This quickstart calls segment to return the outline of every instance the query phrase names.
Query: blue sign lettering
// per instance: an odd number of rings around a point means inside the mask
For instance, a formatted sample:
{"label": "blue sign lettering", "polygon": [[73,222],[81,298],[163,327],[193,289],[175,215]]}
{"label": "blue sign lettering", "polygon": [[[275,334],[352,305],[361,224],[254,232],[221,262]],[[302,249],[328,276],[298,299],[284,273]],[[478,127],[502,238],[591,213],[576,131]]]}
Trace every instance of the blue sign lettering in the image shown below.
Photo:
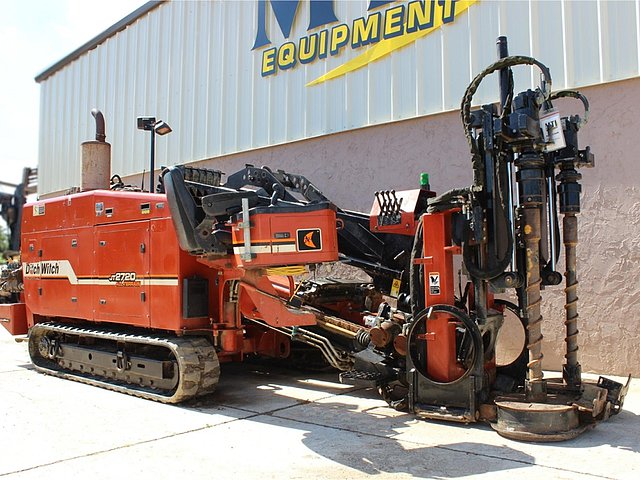
{"label": "blue sign lettering", "polygon": [[[288,39],[291,32],[300,0],[258,0],[258,11],[257,32],[253,50],[262,47],[271,43],[267,33],[267,4],[271,4],[271,9],[275,17],[284,38]],[[333,0],[310,0],[310,18],[308,30],[337,21],[334,9]]]}

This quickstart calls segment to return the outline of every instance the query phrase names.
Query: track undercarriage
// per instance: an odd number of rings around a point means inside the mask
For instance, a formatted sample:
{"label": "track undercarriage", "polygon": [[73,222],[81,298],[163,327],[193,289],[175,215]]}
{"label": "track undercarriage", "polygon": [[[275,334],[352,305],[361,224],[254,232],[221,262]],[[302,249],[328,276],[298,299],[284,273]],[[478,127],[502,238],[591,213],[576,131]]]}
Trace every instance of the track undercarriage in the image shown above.
{"label": "track undercarriage", "polygon": [[145,334],[123,333],[116,330],[102,329],[47,322],[38,324],[32,327],[29,338],[29,353],[35,368],[40,372],[164,403],[177,403],[213,392],[218,382],[220,371],[220,365],[214,348],[205,338],[160,336]]}

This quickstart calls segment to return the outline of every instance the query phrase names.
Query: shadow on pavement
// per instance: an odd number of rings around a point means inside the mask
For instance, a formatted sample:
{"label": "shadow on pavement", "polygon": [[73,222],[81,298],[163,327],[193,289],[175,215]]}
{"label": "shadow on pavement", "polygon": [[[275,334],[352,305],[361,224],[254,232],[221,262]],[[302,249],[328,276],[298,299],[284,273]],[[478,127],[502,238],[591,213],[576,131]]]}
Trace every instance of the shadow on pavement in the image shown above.
{"label": "shadow on pavement", "polygon": [[[534,457],[504,445],[488,445],[466,441],[450,443],[441,438],[422,438],[419,443],[399,436],[416,422],[414,415],[397,413],[389,407],[389,415],[381,402],[363,410],[353,398],[378,399],[374,390],[356,390],[337,384],[335,374],[309,374],[309,378],[317,379],[320,383],[308,382],[300,372],[277,368],[243,364],[224,366],[219,388],[213,395],[184,404],[179,407],[214,413],[222,406],[254,413],[247,417],[238,412],[238,418],[253,422],[296,428],[303,431],[303,444],[312,451],[325,458],[366,474],[385,474],[404,473],[420,477],[437,477],[446,478],[475,475],[532,466],[536,463]],[[467,432],[472,429],[488,429],[483,425],[446,424],[451,428]],[[300,397],[291,396],[291,389],[304,389]],[[340,399],[343,394],[349,394],[349,398]],[[453,439],[456,435],[453,431],[448,437]],[[234,414],[225,410],[225,416]],[[315,402],[322,398],[322,403]]]}
{"label": "shadow on pavement", "polygon": [[[593,429],[572,440],[553,444],[556,446],[564,448],[588,448],[606,445],[631,452],[640,453],[640,423],[640,416],[630,411],[623,410],[618,414],[610,418],[605,422],[598,425]],[[606,435],[603,434],[606,429]]]}
{"label": "shadow on pavement", "polygon": [[[487,445],[469,441],[447,443],[445,438],[423,438],[420,444],[407,440],[395,438],[408,423],[415,423],[415,418],[408,414],[393,419],[390,426],[386,421],[377,421],[378,431],[367,434],[356,432],[357,437],[354,444],[353,435],[327,434],[326,427],[315,424],[305,425],[306,432],[303,443],[310,449],[328,459],[367,474],[384,474],[407,473],[418,477],[441,478],[463,477],[526,467],[536,464],[534,457],[504,445]],[[323,404],[322,407],[332,410],[344,426],[343,431],[351,432],[349,426],[357,427],[371,412],[351,410],[349,405],[337,402]],[[451,424],[452,429],[468,429],[477,427]],[[455,432],[447,436],[455,438]],[[424,443],[435,443],[425,447]]]}

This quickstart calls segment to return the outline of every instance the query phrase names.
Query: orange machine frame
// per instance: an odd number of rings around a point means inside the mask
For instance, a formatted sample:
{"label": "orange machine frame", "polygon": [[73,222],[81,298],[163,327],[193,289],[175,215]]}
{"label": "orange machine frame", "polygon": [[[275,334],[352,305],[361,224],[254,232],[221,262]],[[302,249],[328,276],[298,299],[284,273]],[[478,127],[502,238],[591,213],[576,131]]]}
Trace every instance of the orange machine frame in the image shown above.
{"label": "orange machine frame", "polygon": [[[26,328],[52,317],[69,322],[83,321],[112,323],[183,333],[190,331],[210,331],[222,360],[237,360],[247,353],[262,353],[274,356],[287,356],[289,349],[289,339],[280,333],[244,324],[243,318],[260,320],[275,327],[316,325],[314,314],[287,307],[287,300],[293,294],[292,279],[285,277],[275,278],[266,274],[265,267],[335,261],[338,256],[335,209],[313,207],[309,212],[285,212],[263,213],[253,210],[250,219],[251,250],[259,245],[266,246],[247,262],[239,254],[208,257],[192,256],[180,248],[165,195],[137,192],[118,192],[95,190],[31,203],[25,206],[22,230],[24,290],[24,302],[2,309],[12,321],[7,325],[14,334],[26,333]],[[207,313],[185,315],[186,283],[195,280],[206,280]],[[243,229],[236,223],[231,225],[235,244],[243,244]],[[291,251],[283,251],[279,248],[285,235]],[[309,233],[309,239],[299,235],[301,229]]]}

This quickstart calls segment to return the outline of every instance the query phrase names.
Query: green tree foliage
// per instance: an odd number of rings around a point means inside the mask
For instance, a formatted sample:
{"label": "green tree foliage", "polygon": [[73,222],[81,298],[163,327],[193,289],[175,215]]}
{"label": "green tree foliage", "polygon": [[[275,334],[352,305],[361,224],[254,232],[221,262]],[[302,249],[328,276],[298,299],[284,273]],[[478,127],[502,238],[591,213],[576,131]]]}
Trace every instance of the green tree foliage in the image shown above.
{"label": "green tree foliage", "polygon": [[[7,228],[3,225],[0,225],[0,253],[4,253],[8,248],[9,244],[9,237]],[[4,263],[4,257],[0,255],[0,263]]]}

